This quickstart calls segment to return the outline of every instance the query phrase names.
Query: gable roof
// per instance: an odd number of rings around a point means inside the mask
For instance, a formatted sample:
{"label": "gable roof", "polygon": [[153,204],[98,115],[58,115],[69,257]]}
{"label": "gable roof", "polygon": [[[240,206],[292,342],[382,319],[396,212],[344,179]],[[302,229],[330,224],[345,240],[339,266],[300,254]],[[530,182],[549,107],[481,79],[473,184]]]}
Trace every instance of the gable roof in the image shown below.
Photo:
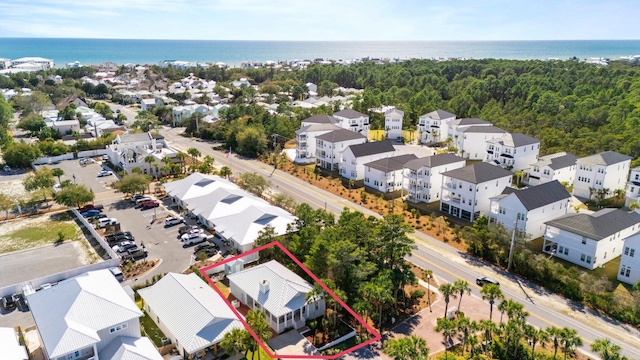
{"label": "gable roof", "polygon": [[455,119],[456,115],[443,110],[439,109],[425,114],[419,117],[428,117],[433,119],[440,120],[454,117]]}
{"label": "gable roof", "polygon": [[507,133],[507,131],[492,125],[486,126],[480,126],[474,125],[462,130],[462,132],[467,133]]}
{"label": "gable roof", "polygon": [[120,135],[119,138],[119,143],[127,143],[138,142],[149,141],[153,138],[152,137],[149,132],[145,133],[128,134]]}
{"label": "gable roof", "polygon": [[333,114],[333,116],[339,116],[344,118],[353,119],[363,117],[368,117],[368,115],[363,114],[357,111],[350,109],[345,109],[340,111]]}
{"label": "gable roof", "polygon": [[329,131],[339,129],[341,128],[331,123],[314,123],[302,127],[294,133],[299,134],[300,134],[308,132]]}
{"label": "gable roof", "polygon": [[209,175],[198,173],[194,173],[185,178],[163,184],[164,188],[168,195],[178,198],[183,201],[209,194],[219,188],[236,189],[239,187],[227,180],[215,175]]}
{"label": "gable roof", "polygon": [[598,211],[592,214],[569,214],[544,223],[554,227],[595,240],[601,240],[620,231],[640,223],[640,214],[636,212],[632,212],[623,209],[607,208]]}
{"label": "gable roof", "polygon": [[373,142],[369,142],[361,144],[351,145],[347,148],[352,150],[351,151],[355,157],[359,157],[390,152],[394,152],[395,150],[390,140],[385,140],[383,141]]}
{"label": "gable roof", "polygon": [[567,167],[575,165],[578,158],[574,155],[563,152],[552,154],[540,157],[536,163],[531,165],[540,167],[547,166],[553,170],[561,169]]}
{"label": "gable roof", "polygon": [[288,232],[288,226],[294,222],[296,217],[281,208],[268,204],[266,205],[252,205],[244,209],[243,211],[214,219],[210,219],[215,225],[215,230],[224,237],[232,240],[241,245],[247,245],[253,243],[266,226],[272,226],[275,235],[282,235]]}
{"label": "gable roof", "polygon": [[334,124],[338,122],[340,122],[332,116],[321,114],[317,114],[312,116],[301,121],[301,123],[308,123],[327,124]]}
{"label": "gable roof", "polygon": [[0,327],[0,355],[2,359],[11,360],[29,360],[25,347],[20,345],[14,329],[7,327]]}
{"label": "gable roof", "polygon": [[417,155],[413,154],[398,155],[400,156],[389,157],[377,160],[364,164],[364,166],[376,169],[381,171],[386,172],[394,171],[403,169],[404,165],[409,161],[417,159]]}
{"label": "gable roof", "polygon": [[[261,305],[268,311],[275,316],[282,316],[306,304],[306,294],[313,289],[312,285],[290,270],[275,260],[252,267],[236,273],[227,275],[228,280],[234,283],[243,291]],[[269,290],[264,294],[260,292],[260,284],[266,280],[269,285]]]}
{"label": "gable roof", "polygon": [[513,134],[507,133],[501,137],[492,139],[486,141],[489,143],[500,144],[504,146],[516,147],[525,146],[533,144],[540,143],[540,140],[534,138],[520,133],[515,133]]}
{"label": "gable roof", "polygon": [[386,111],[384,115],[386,116],[384,117],[390,117],[397,116],[402,117],[404,116],[404,112],[403,111],[396,108],[394,108]]}
{"label": "gable roof", "polygon": [[632,159],[632,157],[612,151],[608,151],[597,154],[585,157],[577,160],[577,163],[593,166],[598,165],[606,165],[606,166],[626,161]]}
{"label": "gable roof", "polygon": [[235,328],[244,329],[243,325],[237,318],[220,295],[194,273],[188,274],[168,273],[154,285],[139,290],[139,294],[175,337],[188,353],[192,353],[221,341],[226,333]]}
{"label": "gable roof", "polygon": [[351,140],[362,139],[368,139],[362,133],[341,128],[342,129],[335,130],[315,137],[318,140],[326,141],[332,143]]}
{"label": "gable roof", "polygon": [[559,201],[569,199],[571,196],[561,184],[556,180],[539,185],[523,189],[505,188],[502,194],[514,194],[520,201],[525,208],[529,211]]}
{"label": "gable roof", "polygon": [[415,159],[407,162],[403,167],[413,170],[418,170],[423,167],[427,167],[431,168],[448,164],[467,160],[454,154],[450,153],[444,153]]}
{"label": "gable roof", "polygon": [[497,166],[495,166],[485,162],[481,162],[457,169],[452,170],[442,173],[443,176],[447,176],[464,181],[477,184],[492,180],[499,179],[504,177],[514,175],[509,171]]}
{"label": "gable roof", "polygon": [[459,126],[478,125],[491,125],[491,123],[487,121],[477,118],[464,118],[453,121],[452,123]]}
{"label": "gable roof", "polygon": [[122,360],[162,360],[163,358],[158,352],[148,337],[137,338],[125,336],[119,336],[99,353],[99,359]]}
{"label": "gable roof", "polygon": [[56,358],[68,353],[97,343],[101,340],[97,332],[114,325],[123,323],[142,316],[141,312],[133,301],[126,293],[108,269],[91,271],[61,282],[54,286],[28,295],[28,301],[37,327],[49,358]]}

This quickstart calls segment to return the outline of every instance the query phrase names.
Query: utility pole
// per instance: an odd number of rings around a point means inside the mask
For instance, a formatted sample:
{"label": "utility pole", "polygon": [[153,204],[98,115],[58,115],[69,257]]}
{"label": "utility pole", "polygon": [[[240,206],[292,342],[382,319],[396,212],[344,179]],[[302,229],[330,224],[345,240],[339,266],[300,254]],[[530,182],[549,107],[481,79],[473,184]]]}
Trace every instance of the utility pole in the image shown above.
{"label": "utility pole", "polygon": [[514,229],[512,235],[510,247],[508,262],[508,266],[507,271],[511,271],[510,270],[512,263],[513,251],[515,242],[515,238],[517,229],[518,222],[518,218],[517,216]]}

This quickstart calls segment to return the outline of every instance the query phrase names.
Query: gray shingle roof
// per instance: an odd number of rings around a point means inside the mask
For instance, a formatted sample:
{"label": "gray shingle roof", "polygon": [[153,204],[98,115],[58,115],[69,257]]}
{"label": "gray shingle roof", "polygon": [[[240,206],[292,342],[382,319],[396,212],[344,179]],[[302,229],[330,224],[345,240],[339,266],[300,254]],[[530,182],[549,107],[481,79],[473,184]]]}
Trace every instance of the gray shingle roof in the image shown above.
{"label": "gray shingle roof", "polygon": [[395,150],[390,140],[386,140],[384,141],[372,142],[368,142],[363,144],[351,145],[348,147],[354,155],[355,157],[359,157],[376,154],[379,154],[387,152],[394,152]]}
{"label": "gray shingle roof", "polygon": [[418,170],[422,167],[427,167],[431,168],[447,164],[465,161],[463,158],[451,153],[444,153],[425,157],[412,160],[406,163],[404,167],[413,170]]}
{"label": "gray shingle roof", "polygon": [[549,204],[565,199],[569,199],[571,196],[561,184],[556,179],[555,181],[549,182],[536,186],[520,190],[511,188],[505,188],[503,194],[513,193],[520,201],[527,210],[536,209]]}
{"label": "gray shingle roof", "polygon": [[431,117],[429,118],[440,120],[453,117],[454,117],[455,119],[456,115],[443,110],[436,110],[429,113],[423,115],[420,117]]}
{"label": "gray shingle roof", "polygon": [[332,143],[350,140],[363,139],[367,139],[362,133],[349,130],[345,129],[339,129],[315,137],[318,140],[327,141]]}
{"label": "gray shingle roof", "polygon": [[490,125],[492,126],[471,126],[467,128],[462,130],[462,132],[467,133],[506,133],[508,132],[504,130],[495,126]]}
{"label": "gray shingle roof", "polygon": [[334,124],[338,122],[333,116],[326,115],[320,114],[316,114],[306,119],[302,120],[302,122],[307,123],[317,123],[330,124]]}
{"label": "gray shingle roof", "polygon": [[368,116],[357,111],[350,109],[345,109],[340,111],[333,114],[334,116],[338,116],[350,119],[353,119],[361,117],[366,117]]}
{"label": "gray shingle roof", "polygon": [[574,155],[565,152],[562,152],[539,157],[538,162],[531,165],[540,167],[547,166],[554,170],[555,170],[575,165],[578,158]]}
{"label": "gray shingle roof", "polygon": [[404,112],[396,108],[394,108],[385,112],[385,117],[394,116],[398,116],[402,117],[404,116]]}
{"label": "gray shingle roof", "polygon": [[633,159],[631,157],[626,155],[611,151],[607,151],[599,154],[593,155],[586,157],[578,159],[577,162],[584,165],[588,165],[592,166],[599,165],[610,165]]}
{"label": "gray shingle roof", "polygon": [[457,124],[461,126],[470,125],[490,125],[491,123],[487,121],[477,118],[463,118],[458,120],[457,119]]}
{"label": "gray shingle roof", "polygon": [[416,155],[412,154],[405,154],[397,156],[385,158],[374,161],[364,164],[364,166],[376,169],[381,171],[386,172],[394,171],[402,169],[407,162],[413,160],[417,159]]}
{"label": "gray shingle roof", "polygon": [[135,142],[148,141],[152,139],[150,133],[139,133],[135,134],[124,134],[119,136],[120,140],[120,143],[128,143]]}
{"label": "gray shingle roof", "polygon": [[295,132],[297,134],[306,133],[304,132],[324,131],[337,129],[341,129],[339,127],[330,123],[311,123],[313,124],[302,127]]}
{"label": "gray shingle roof", "polygon": [[545,224],[595,240],[600,240],[612,235],[620,231],[640,223],[640,214],[622,209],[607,208],[592,214],[571,214],[546,222]]}
{"label": "gray shingle roof", "polygon": [[451,177],[457,179],[475,184],[477,184],[492,180],[499,179],[504,177],[513,175],[511,172],[500,167],[495,166],[488,163],[482,162],[483,163],[478,163],[461,168],[452,170],[442,173],[442,175]]}
{"label": "gray shingle roof", "polygon": [[487,141],[493,143],[498,143],[505,146],[516,147],[525,146],[533,144],[540,143],[540,140],[534,138],[520,133],[516,133],[512,134],[507,133],[504,136]]}

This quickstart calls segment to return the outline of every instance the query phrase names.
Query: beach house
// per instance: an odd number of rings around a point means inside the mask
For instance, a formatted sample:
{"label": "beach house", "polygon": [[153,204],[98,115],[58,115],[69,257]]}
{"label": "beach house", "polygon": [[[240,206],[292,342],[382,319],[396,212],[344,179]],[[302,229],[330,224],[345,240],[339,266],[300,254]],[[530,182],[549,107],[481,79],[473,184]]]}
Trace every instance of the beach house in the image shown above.
{"label": "beach house", "polygon": [[640,167],[636,167],[631,169],[628,182],[627,181],[625,192],[625,206],[628,207],[633,203],[640,203]]}
{"label": "beach house", "polygon": [[576,163],[578,158],[574,155],[562,152],[539,157],[537,161],[531,164],[531,167],[522,181],[533,186],[556,180],[567,186],[572,186],[574,182]]}
{"label": "beach house", "polygon": [[417,128],[419,142],[429,144],[443,142],[447,139],[448,133],[448,123],[456,119],[456,115],[443,110],[435,110],[435,111],[419,116]]}
{"label": "beach house", "polygon": [[403,137],[402,131],[403,125],[404,112],[395,108],[387,110],[384,114],[385,120],[385,129],[386,139],[390,139],[394,140],[399,139]]}
{"label": "beach house", "polygon": [[632,286],[636,285],[640,279],[640,231],[624,239],[622,255],[621,255],[617,278],[620,281],[628,284]]}
{"label": "beach house", "polygon": [[338,171],[341,157],[344,150],[348,147],[352,145],[362,144],[368,141],[366,137],[363,133],[344,129],[338,129],[316,136],[316,165],[321,167],[321,168],[333,171]]}
{"label": "beach house", "polygon": [[461,168],[466,165],[466,161],[462,158],[451,153],[444,153],[416,159],[407,162],[404,166],[404,181],[403,186],[407,195],[406,200],[416,203],[421,201],[426,203],[439,201],[442,184],[442,173],[447,171]]}
{"label": "beach house", "polygon": [[383,140],[385,141],[369,142],[348,146],[342,153],[339,171],[340,175],[350,180],[364,180],[364,164],[377,160],[393,156],[395,149],[389,140]]}
{"label": "beach house", "polygon": [[630,167],[631,157],[612,151],[607,151],[602,153],[581,158],[577,160],[574,180],[573,195],[583,198],[590,199],[594,197],[604,199],[609,198],[615,195],[617,190],[624,190],[627,183]]}
{"label": "beach house", "polygon": [[384,193],[389,193],[401,190],[403,182],[403,170],[406,163],[417,158],[414,154],[406,154],[402,155],[390,157],[377,160],[364,164],[364,185],[368,187]]}

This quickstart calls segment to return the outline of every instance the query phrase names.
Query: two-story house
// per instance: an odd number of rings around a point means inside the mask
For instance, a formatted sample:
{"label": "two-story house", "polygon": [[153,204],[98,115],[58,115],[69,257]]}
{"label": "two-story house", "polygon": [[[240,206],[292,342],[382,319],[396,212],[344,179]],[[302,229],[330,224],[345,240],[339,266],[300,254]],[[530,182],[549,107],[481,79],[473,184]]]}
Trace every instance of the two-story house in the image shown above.
{"label": "two-story house", "polygon": [[333,114],[333,117],[339,121],[338,125],[343,128],[349,130],[361,133],[366,137],[368,137],[370,126],[370,120],[369,116],[361,113],[357,111],[350,109],[345,109],[340,111]]}
{"label": "two-story house", "polygon": [[540,141],[532,137],[518,133],[511,134],[507,133],[500,137],[486,140],[486,157],[484,161],[503,167],[514,172],[529,169],[531,163],[535,162],[538,156],[540,147]]}
{"label": "two-story house", "polygon": [[[166,156],[176,162],[178,151],[168,146],[163,136],[157,135],[153,135],[149,132],[145,133],[118,135],[112,143],[106,147],[107,152],[110,162],[129,173],[136,167],[140,169],[143,174],[148,174],[157,175],[161,173],[160,167],[164,164],[162,161]],[[153,158],[152,162],[147,162],[147,155]]]}
{"label": "two-story house", "polygon": [[553,220],[566,214],[569,206],[571,196],[557,180],[536,186],[527,188],[521,190],[508,187],[504,189],[501,195],[491,198],[489,218],[490,223],[501,223],[505,229],[510,232],[517,228],[518,237],[525,237],[529,239],[534,239],[544,235],[546,221]]}
{"label": "two-story house", "polygon": [[640,230],[640,214],[636,212],[631,212],[625,209],[606,208],[591,214],[568,214],[559,218],[546,222],[546,227],[542,251],[550,254],[588,269],[594,269],[621,255],[624,244],[624,239]]}
{"label": "two-story house", "polygon": [[636,233],[624,239],[623,250],[620,261],[617,278],[620,281],[633,286],[637,284],[640,279],[640,233]]}
{"label": "two-story house", "polygon": [[537,162],[531,164],[531,168],[524,180],[525,183],[534,186],[556,180],[567,186],[572,186],[574,182],[576,163],[578,158],[574,155],[563,152],[557,153],[539,157]]}
{"label": "two-story house", "polygon": [[452,145],[457,146],[457,140],[461,135],[462,131],[472,126],[492,126],[493,124],[487,121],[477,118],[464,118],[460,119],[455,119],[447,122],[447,138],[451,138],[452,141]]}
{"label": "two-story house", "polygon": [[404,181],[403,186],[407,194],[406,200],[416,203],[421,201],[426,203],[439,201],[442,184],[442,173],[447,171],[461,168],[466,165],[466,161],[460,157],[450,153],[444,153],[420,158],[407,162],[404,167]]}
{"label": "two-story house", "polygon": [[348,146],[342,153],[339,172],[341,176],[354,181],[364,179],[364,164],[380,159],[393,156],[395,149],[389,140],[384,140],[386,141],[370,142]]}
{"label": "two-story house", "polygon": [[346,129],[339,129],[320,135],[316,136],[316,164],[322,168],[334,171],[338,171],[342,152],[351,145],[363,144],[363,143],[367,142],[367,138],[363,133],[353,131]]}
{"label": "two-story house", "polygon": [[299,163],[315,163],[316,147],[317,143],[316,138],[321,135],[340,129],[339,127],[333,124],[325,123],[317,123],[315,124],[305,125],[295,132],[296,134],[296,156],[294,162]]}
{"label": "two-story house", "polygon": [[574,179],[573,195],[579,197],[591,199],[594,195],[603,199],[609,198],[615,195],[616,190],[625,189],[630,169],[631,157],[612,151],[607,151],[599,154],[577,159],[575,178]]}
{"label": "two-story house", "polygon": [[403,169],[406,163],[417,158],[414,154],[405,154],[403,155],[389,157],[377,160],[364,164],[364,185],[384,193],[388,193],[401,190],[403,182]]}
{"label": "two-story house", "polygon": [[417,130],[419,135],[418,138],[419,142],[428,144],[441,142],[445,141],[448,135],[448,123],[456,119],[456,115],[443,110],[436,110],[434,111],[420,116],[418,120]]}
{"label": "two-story house", "polygon": [[133,300],[133,295],[129,296],[108,269],[90,272],[62,281],[51,287],[29,294],[27,298],[41,341],[45,358],[52,360],[81,360],[96,359],[105,360],[129,358],[159,360],[163,359],[148,338],[141,336],[139,319],[143,314]]}
{"label": "two-story house", "polygon": [[385,112],[385,124],[386,138],[389,139],[395,140],[403,137],[402,128],[403,130],[403,124],[404,112],[398,109],[394,108]]}
{"label": "two-story house", "polygon": [[488,215],[490,207],[490,199],[495,196],[501,194],[506,187],[511,185],[513,174],[505,169],[482,162],[442,173],[443,178],[440,202],[440,211],[444,212],[453,216],[472,222],[478,217],[482,215]]}
{"label": "two-story house", "polygon": [[626,186],[625,199],[625,206],[629,207],[633,202],[640,203],[640,167],[636,167],[630,170],[629,180]]}
{"label": "two-story house", "polygon": [[458,155],[466,159],[473,160],[481,160],[486,158],[487,150],[487,141],[498,138],[508,134],[505,130],[494,126],[486,126],[484,125],[478,126],[473,125],[459,130],[459,136],[453,141],[457,150]]}

